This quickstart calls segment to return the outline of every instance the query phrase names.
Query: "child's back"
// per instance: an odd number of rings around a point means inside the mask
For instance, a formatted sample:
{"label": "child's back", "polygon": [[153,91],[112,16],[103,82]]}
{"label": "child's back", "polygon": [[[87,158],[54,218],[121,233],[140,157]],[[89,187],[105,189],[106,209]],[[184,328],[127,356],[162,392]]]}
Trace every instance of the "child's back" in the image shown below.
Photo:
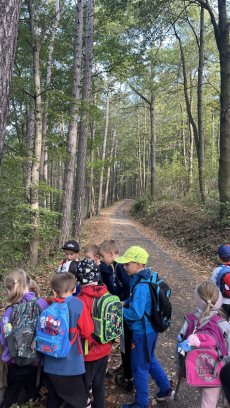
{"label": "child's back", "polygon": [[[108,360],[108,356],[111,352],[111,348],[112,342],[110,341],[104,344],[102,344],[93,339],[91,334],[87,341],[87,351],[85,341],[83,343],[85,366],[85,373],[84,380],[87,389],[92,384],[93,395],[94,399],[94,408],[104,408],[104,382]],[[84,304],[88,312],[88,318],[92,318],[94,299],[102,298],[108,291],[106,285],[97,285],[99,269],[95,261],[93,266],[92,263],[86,264],[90,260],[85,259],[79,263],[76,275],[77,280],[81,283],[81,290],[78,297]]]}

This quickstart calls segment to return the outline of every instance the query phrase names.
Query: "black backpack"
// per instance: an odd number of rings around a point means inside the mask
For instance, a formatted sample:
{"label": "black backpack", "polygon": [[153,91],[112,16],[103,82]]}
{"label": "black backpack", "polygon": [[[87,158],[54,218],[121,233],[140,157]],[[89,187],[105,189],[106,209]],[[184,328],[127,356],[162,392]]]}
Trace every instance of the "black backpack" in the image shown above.
{"label": "black backpack", "polygon": [[41,308],[37,302],[37,298],[35,297],[30,301],[23,303],[18,303],[13,305],[11,314],[11,318],[12,330],[6,338],[8,344],[9,352],[12,358],[13,358],[17,365],[21,366],[30,365],[35,363],[39,363],[41,359],[41,355],[36,349],[36,328],[37,322],[42,311]]}
{"label": "black backpack", "polygon": [[[141,281],[142,277],[134,284],[133,291],[137,284],[147,284],[149,285],[152,302],[152,306],[151,315],[148,315],[145,311],[141,320],[145,329],[145,322],[144,315],[148,319],[151,325],[156,332],[164,332],[170,325],[171,321],[172,307],[170,301],[170,297],[171,291],[168,285],[162,280],[158,278],[158,273],[154,272],[151,277],[149,282],[145,282]],[[147,362],[150,363],[146,331],[145,332],[145,347]]]}
{"label": "black backpack", "polygon": [[158,278],[158,273],[154,272],[151,277],[149,282],[145,282],[141,281],[142,278],[139,279],[134,286],[133,290],[137,284],[148,284],[149,286],[151,296],[152,300],[152,306],[151,315],[149,315],[145,312],[142,318],[143,323],[145,327],[144,315],[148,319],[152,326],[155,331],[161,333],[165,331],[170,325],[171,321],[172,307],[170,301],[170,297],[171,291],[168,285],[162,280]]}

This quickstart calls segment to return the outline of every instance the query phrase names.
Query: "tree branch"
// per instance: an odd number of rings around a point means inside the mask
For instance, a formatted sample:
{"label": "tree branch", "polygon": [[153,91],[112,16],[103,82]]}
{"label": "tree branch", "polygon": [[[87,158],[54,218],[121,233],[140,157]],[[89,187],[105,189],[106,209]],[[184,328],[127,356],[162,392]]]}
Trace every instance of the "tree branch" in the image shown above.
{"label": "tree branch", "polygon": [[139,96],[147,103],[150,105],[151,105],[151,102],[138,91],[127,81],[128,84],[133,91]]}
{"label": "tree branch", "polygon": [[49,27],[50,22],[59,14],[62,9],[64,5],[66,0],[63,0],[63,2],[60,7],[59,10],[48,19],[44,27],[39,41],[37,45],[38,50],[40,50],[41,47],[43,43],[46,33],[46,32]]}

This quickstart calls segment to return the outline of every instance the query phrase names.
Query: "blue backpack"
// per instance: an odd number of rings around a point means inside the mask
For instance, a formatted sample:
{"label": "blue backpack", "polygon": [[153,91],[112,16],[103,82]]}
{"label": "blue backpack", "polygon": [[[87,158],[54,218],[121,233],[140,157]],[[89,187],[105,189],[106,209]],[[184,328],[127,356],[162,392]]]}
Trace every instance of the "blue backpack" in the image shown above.
{"label": "blue backpack", "polygon": [[[56,358],[63,358],[67,356],[73,343],[74,343],[77,338],[79,354],[82,354],[82,350],[79,341],[79,331],[77,327],[73,328],[69,328],[69,315],[68,302],[73,298],[70,297],[66,299],[61,299],[55,298],[53,303],[45,310],[41,314],[37,323],[36,332],[37,350],[42,353],[46,355],[52,356]],[[75,333],[73,340],[69,340],[69,333]]]}
{"label": "blue backpack", "polygon": [[230,269],[229,264],[225,264],[227,265],[222,265],[222,266],[218,274],[216,279],[217,283],[217,285],[221,293],[224,298],[230,298]]}

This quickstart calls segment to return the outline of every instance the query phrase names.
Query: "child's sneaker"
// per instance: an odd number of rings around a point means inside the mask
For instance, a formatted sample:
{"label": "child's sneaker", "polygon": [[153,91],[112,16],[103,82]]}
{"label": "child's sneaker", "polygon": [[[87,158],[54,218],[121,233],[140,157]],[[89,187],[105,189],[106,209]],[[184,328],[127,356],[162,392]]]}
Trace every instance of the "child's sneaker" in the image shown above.
{"label": "child's sneaker", "polygon": [[161,401],[174,400],[174,397],[175,391],[171,390],[173,389],[171,387],[166,393],[162,393],[161,391],[157,393],[155,398],[156,398],[157,401]]}
{"label": "child's sneaker", "polygon": [[124,376],[122,375],[117,375],[115,378],[115,380],[118,386],[123,387],[126,392],[130,392],[129,393],[134,391],[134,387],[133,380],[126,380]]}

